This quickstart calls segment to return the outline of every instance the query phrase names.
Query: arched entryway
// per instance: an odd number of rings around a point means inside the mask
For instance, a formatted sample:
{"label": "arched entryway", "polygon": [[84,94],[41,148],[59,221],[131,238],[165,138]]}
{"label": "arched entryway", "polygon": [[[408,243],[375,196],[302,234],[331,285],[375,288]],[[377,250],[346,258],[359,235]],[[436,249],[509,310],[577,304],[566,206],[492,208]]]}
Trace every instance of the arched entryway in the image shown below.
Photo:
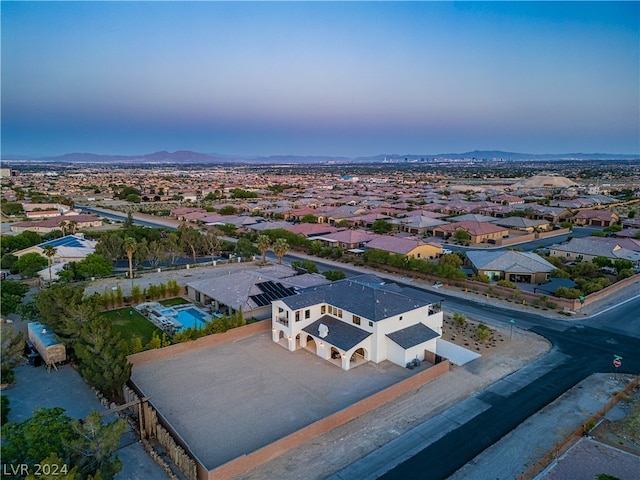
{"label": "arched entryway", "polygon": [[369,356],[367,351],[363,348],[358,348],[353,353],[350,358],[350,363],[352,367],[365,363],[369,360]]}
{"label": "arched entryway", "polygon": [[307,334],[306,340],[306,344],[305,348],[306,348],[311,351],[315,354],[317,354],[317,346],[312,336],[308,335]]}

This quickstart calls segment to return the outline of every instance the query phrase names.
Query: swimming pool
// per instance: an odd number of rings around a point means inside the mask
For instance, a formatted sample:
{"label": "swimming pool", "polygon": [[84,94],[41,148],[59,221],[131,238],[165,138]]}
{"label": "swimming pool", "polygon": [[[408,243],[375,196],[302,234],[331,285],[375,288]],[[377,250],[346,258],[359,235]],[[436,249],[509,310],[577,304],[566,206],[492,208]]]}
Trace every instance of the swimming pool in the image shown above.
{"label": "swimming pool", "polygon": [[201,328],[205,324],[207,319],[207,315],[203,312],[193,307],[190,307],[185,309],[179,310],[177,313],[176,319],[182,324],[183,328]]}
{"label": "swimming pool", "polygon": [[172,316],[176,315],[177,311],[173,308],[164,308],[166,309],[159,310],[158,313],[163,316]]}

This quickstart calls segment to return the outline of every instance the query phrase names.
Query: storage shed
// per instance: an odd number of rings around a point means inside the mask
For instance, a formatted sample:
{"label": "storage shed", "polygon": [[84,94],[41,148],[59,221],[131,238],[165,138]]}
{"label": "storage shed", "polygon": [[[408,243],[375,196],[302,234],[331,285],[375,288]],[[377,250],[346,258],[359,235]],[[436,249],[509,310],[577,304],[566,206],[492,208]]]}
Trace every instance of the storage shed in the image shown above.
{"label": "storage shed", "polygon": [[54,333],[44,325],[38,322],[32,322],[28,324],[28,334],[29,340],[34,346],[48,367],[55,366],[56,363],[64,362],[66,359],[66,350],[64,345],[58,341]]}

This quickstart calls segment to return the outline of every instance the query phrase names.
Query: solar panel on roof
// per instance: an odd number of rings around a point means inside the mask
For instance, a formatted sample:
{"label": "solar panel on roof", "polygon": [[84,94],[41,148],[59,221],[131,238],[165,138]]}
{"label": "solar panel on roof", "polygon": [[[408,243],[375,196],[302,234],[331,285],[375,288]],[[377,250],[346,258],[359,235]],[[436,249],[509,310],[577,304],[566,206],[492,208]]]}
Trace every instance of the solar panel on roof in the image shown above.
{"label": "solar panel on roof", "polygon": [[76,247],[80,248],[83,247],[83,243],[77,237],[73,236],[65,236],[45,242],[38,246],[43,247],[50,245],[55,248],[64,246],[69,247]]}

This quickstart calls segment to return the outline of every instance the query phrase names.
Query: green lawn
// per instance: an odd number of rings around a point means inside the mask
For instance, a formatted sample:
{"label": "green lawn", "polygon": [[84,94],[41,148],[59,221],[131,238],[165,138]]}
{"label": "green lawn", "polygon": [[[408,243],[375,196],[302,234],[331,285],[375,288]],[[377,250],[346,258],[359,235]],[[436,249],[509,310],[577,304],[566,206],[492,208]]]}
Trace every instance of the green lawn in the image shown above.
{"label": "green lawn", "polygon": [[160,300],[159,303],[165,306],[172,306],[186,304],[191,302],[188,301],[181,297],[176,297],[174,298]]}
{"label": "green lawn", "polygon": [[128,307],[103,312],[102,315],[111,320],[114,327],[128,343],[134,337],[140,337],[142,344],[145,345],[151,340],[153,332],[156,332],[160,338],[163,332],[133,308]]}

